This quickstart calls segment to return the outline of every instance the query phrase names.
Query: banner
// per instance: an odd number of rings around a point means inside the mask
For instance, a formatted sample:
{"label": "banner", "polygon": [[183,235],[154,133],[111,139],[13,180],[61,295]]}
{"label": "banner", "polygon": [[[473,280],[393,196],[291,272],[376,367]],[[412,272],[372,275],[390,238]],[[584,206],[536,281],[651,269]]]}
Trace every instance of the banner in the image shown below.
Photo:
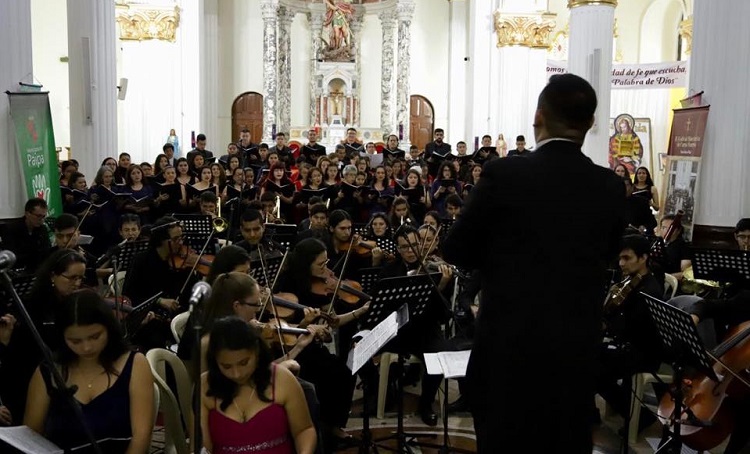
{"label": "banner", "polygon": [[710,106],[699,107],[683,109],[673,109],[674,114],[670,138],[668,153],[669,156],[691,157],[701,157],[706,124]]}
{"label": "banner", "polygon": [[[669,88],[677,88],[686,86],[688,69],[686,61],[679,61],[651,64],[641,64],[613,65],[611,77],[611,89],[646,89]],[[553,75],[567,72],[567,61],[559,61],[547,60],[547,78]]]}
{"label": "banner", "polygon": [[10,114],[13,120],[17,147],[28,198],[40,197],[46,200],[49,206],[48,213],[49,217],[56,217],[62,213],[62,202],[59,184],[59,176],[51,115],[48,96],[48,92],[30,93],[8,93],[10,104]]}

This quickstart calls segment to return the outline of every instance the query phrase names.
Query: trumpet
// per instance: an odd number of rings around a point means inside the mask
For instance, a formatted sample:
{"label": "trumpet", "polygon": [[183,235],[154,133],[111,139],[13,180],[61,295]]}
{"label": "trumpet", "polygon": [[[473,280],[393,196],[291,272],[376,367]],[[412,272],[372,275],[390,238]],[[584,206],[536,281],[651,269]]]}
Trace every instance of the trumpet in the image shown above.
{"label": "trumpet", "polygon": [[212,219],[212,226],[214,230],[218,233],[222,233],[224,231],[228,228],[228,224],[227,220],[221,217],[221,200],[217,200],[217,216]]}

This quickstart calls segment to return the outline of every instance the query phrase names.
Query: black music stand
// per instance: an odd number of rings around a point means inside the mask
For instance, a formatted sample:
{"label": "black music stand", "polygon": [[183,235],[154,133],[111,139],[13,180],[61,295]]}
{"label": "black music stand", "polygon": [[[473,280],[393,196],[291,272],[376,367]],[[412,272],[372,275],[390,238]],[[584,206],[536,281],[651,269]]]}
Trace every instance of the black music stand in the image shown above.
{"label": "black music stand", "polygon": [[397,246],[394,240],[390,238],[384,237],[379,237],[375,239],[376,244],[383,250],[395,256],[397,252]]}
{"label": "black music stand", "polygon": [[141,241],[133,241],[122,244],[119,248],[117,254],[117,261],[119,265],[119,269],[126,271],[130,269],[131,264],[136,256],[147,251],[149,242],[145,240]]}
{"label": "black music stand", "polygon": [[298,231],[298,226],[291,224],[282,224],[266,223],[265,228],[269,239],[270,238],[282,245],[287,250],[291,248],[294,245]]}
{"label": "black music stand", "polygon": [[124,326],[125,336],[132,340],[133,335],[135,334],[145,318],[158,300],[163,292],[159,292],[132,309],[125,319]]}
{"label": "black music stand", "polygon": [[[363,327],[367,329],[374,327],[406,303],[408,310],[408,318],[406,322],[417,319],[423,316],[433,291],[433,276],[426,274],[412,276],[381,279],[371,294],[372,300],[370,308],[363,320]],[[403,380],[405,360],[405,355],[399,351],[397,366],[398,383],[397,390],[397,432],[389,436],[371,441],[370,444],[378,446],[384,449],[400,453],[412,453],[407,441],[407,436],[413,439],[415,435],[405,434],[403,425],[404,413],[403,405],[404,387]],[[379,443],[393,439],[397,440],[397,449],[383,446]],[[363,433],[363,445],[368,435]],[[364,449],[371,449],[370,445]],[[368,399],[367,394],[363,398]]]}
{"label": "black music stand", "polygon": [[[194,250],[201,251],[214,230],[211,215],[181,214],[174,214],[175,219],[179,220],[183,229],[184,243]],[[216,238],[212,238],[213,244],[209,244],[206,249],[207,253],[215,253]]]}
{"label": "black music stand", "polygon": [[[261,287],[267,287],[274,283],[284,257],[282,256],[267,259],[252,261],[250,274]],[[264,275],[263,269],[267,270]]]}
{"label": "black music stand", "polygon": [[36,276],[32,274],[33,275],[25,275],[17,276],[12,279],[13,286],[20,298],[24,301],[26,301],[31,292],[32,287],[36,281]]}
{"label": "black music stand", "polygon": [[[695,426],[706,426],[705,422],[698,421],[689,409],[683,409],[683,402],[684,398],[682,387],[686,367],[692,368],[704,374],[718,383],[719,381],[712,367],[712,363],[702,344],[696,326],[689,314],[658,299],[644,293],[640,292],[646,302],[649,311],[662,341],[664,354],[673,367],[673,387],[669,390],[675,403],[673,414],[668,416],[669,421],[664,426],[664,432],[660,446],[656,453],[663,453],[680,454],[682,449],[682,440],[681,429],[682,425]],[[688,419],[682,420],[684,411]],[[659,414],[660,419],[665,418]],[[674,429],[669,429],[670,424]]]}
{"label": "black music stand", "polygon": [[750,284],[750,252],[737,250],[719,249],[708,249],[694,248],[692,251],[692,261],[694,276],[697,279],[711,280],[723,283],[730,283],[741,284],[746,287]]}
{"label": "black music stand", "polygon": [[378,267],[374,268],[363,268],[357,271],[357,280],[362,286],[362,291],[365,293],[370,294],[369,292],[376,287],[378,282],[380,281],[380,275],[383,268]]}

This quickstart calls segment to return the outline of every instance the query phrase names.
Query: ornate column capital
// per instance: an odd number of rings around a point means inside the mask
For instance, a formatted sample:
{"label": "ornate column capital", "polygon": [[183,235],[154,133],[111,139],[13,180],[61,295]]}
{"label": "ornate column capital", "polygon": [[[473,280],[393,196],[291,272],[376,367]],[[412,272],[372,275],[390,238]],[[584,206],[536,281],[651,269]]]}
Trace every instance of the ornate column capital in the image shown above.
{"label": "ornate column capital", "polygon": [[290,26],[296,16],[297,12],[289,8],[281,5],[278,9],[278,19],[279,25],[283,27],[286,26]]}
{"label": "ornate column capital", "polygon": [[555,14],[544,13],[520,14],[505,14],[496,10],[494,20],[495,31],[497,34],[497,47],[516,46],[520,46],[534,48],[548,48],[550,45],[550,35],[556,25],[555,19]]}
{"label": "ornate column capital", "polygon": [[399,21],[411,21],[413,17],[415,8],[415,4],[413,0],[398,0],[396,7],[396,14]]}
{"label": "ornate column capital", "polygon": [[693,24],[693,16],[691,15],[686,19],[680,22],[679,29],[679,33],[683,40],[685,44],[684,51],[686,55],[690,55],[692,50]]}
{"label": "ornate column capital", "polygon": [[617,0],[568,0],[568,8],[570,9],[578,7],[587,6],[592,6],[603,5],[615,7],[617,6]]}
{"label": "ornate column capital", "polygon": [[271,20],[276,20],[278,12],[279,6],[278,0],[261,0],[261,15],[264,21]]}
{"label": "ornate column capital", "polygon": [[172,42],[176,41],[176,30],[179,25],[180,17],[180,11],[179,7],[123,3],[117,3],[115,9],[118,38],[122,40],[133,40],[137,41],[157,39]]}
{"label": "ornate column capital", "polygon": [[385,30],[386,28],[390,29],[394,29],[397,24],[397,18],[395,10],[386,10],[378,13],[378,17],[381,23],[381,27]]}

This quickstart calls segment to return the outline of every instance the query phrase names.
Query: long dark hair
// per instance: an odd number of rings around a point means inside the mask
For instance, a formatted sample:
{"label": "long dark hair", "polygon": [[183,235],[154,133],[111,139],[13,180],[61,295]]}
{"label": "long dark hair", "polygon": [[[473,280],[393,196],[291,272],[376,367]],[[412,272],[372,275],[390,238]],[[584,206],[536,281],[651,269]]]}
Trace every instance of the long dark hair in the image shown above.
{"label": "long dark hair", "polygon": [[[67,328],[75,325],[82,326],[100,324],[105,327],[107,334],[107,343],[99,356],[98,361],[108,374],[119,375],[114,368],[114,362],[130,349],[125,340],[121,329],[113,314],[112,310],[97,293],[91,290],[79,290],[66,297],[63,301],[57,316],[56,322],[61,338]],[[63,368],[64,375],[67,376],[68,367],[77,359],[77,355],[70,349],[63,338],[56,353],[56,360]]]}
{"label": "long dark hair", "polygon": [[238,385],[222,373],[217,362],[217,355],[222,350],[236,351],[245,349],[254,351],[257,356],[256,367],[251,378],[256,390],[256,394],[262,402],[272,402],[264,393],[271,382],[271,368],[272,359],[271,352],[259,335],[257,330],[239,318],[233,316],[219,319],[215,323],[210,333],[210,338],[207,351],[207,376],[208,388],[206,394],[211,397],[215,397],[221,400],[220,409],[225,412],[238,392]]}
{"label": "long dark hair", "polygon": [[457,173],[454,166],[448,161],[443,161],[439,166],[439,168],[436,176],[436,180],[444,180],[443,173],[444,168],[448,167],[450,172],[450,179],[451,179],[455,180],[457,177]]}
{"label": "long dark hair", "polygon": [[283,275],[288,283],[296,287],[296,291],[309,292],[311,288],[310,275],[310,267],[317,256],[327,250],[326,244],[315,238],[307,238],[296,244],[293,251],[288,255],[286,264],[283,271]]}
{"label": "long dark hair", "polygon": [[216,320],[226,317],[235,315],[233,305],[234,301],[241,301],[255,294],[258,290],[257,282],[250,276],[246,274],[237,272],[221,273],[213,283],[211,297],[207,300],[205,308],[203,324],[204,334],[211,331]]}
{"label": "long dark hair", "polygon": [[644,170],[646,173],[647,177],[645,183],[648,187],[654,186],[654,184],[650,173],[647,167],[640,167],[636,169],[634,176],[634,184],[639,184],[638,178],[637,175],[640,170]]}
{"label": "long dark hair", "polygon": [[28,300],[33,303],[29,308],[33,315],[39,315],[45,312],[54,310],[58,302],[58,298],[51,281],[53,276],[65,273],[70,265],[77,263],[81,263],[85,265],[86,261],[82,254],[72,249],[59,249],[46,258],[36,271],[35,280],[29,295]]}
{"label": "long dark hair", "polygon": [[386,224],[386,231],[382,237],[388,238],[392,238],[392,233],[391,224],[386,213],[380,212],[372,214],[367,225],[367,230],[365,234],[366,238],[371,239],[375,239],[376,237],[372,225],[373,221],[377,218],[382,219]]}
{"label": "long dark hair", "polygon": [[216,255],[212,263],[208,274],[206,278],[206,282],[212,285],[220,274],[224,273],[228,273],[234,270],[239,265],[250,262],[250,257],[246,250],[240,247],[233,245],[229,245],[222,248]]}

